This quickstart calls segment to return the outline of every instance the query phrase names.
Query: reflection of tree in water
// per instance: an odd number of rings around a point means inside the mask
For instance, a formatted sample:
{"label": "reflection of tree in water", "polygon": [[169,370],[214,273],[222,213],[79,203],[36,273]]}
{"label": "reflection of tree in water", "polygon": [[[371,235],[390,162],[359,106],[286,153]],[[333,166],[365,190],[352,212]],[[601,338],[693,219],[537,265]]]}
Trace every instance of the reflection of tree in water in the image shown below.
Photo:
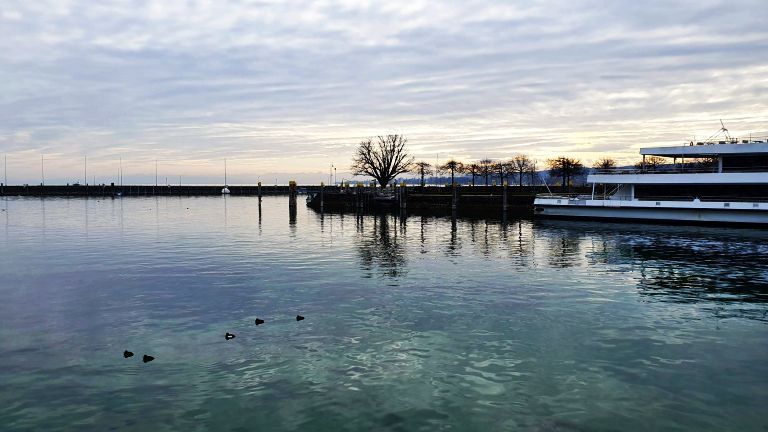
{"label": "reflection of tree in water", "polygon": [[450,236],[447,248],[447,255],[452,256],[458,256],[461,248],[461,244],[459,240],[458,229],[458,222],[456,216],[452,215],[451,219],[451,223]]}
{"label": "reflection of tree in water", "polygon": [[370,217],[360,216],[357,221],[357,247],[361,262],[361,268],[370,271],[378,269],[381,275],[394,278],[404,275],[406,271],[405,246],[405,236],[399,236],[398,230],[405,231],[404,225],[390,224],[390,215],[383,214]]}
{"label": "reflection of tree in water", "polygon": [[581,234],[573,231],[558,231],[556,232],[548,233],[547,241],[548,263],[551,267],[558,268],[566,268],[576,266],[581,253],[580,246]]}

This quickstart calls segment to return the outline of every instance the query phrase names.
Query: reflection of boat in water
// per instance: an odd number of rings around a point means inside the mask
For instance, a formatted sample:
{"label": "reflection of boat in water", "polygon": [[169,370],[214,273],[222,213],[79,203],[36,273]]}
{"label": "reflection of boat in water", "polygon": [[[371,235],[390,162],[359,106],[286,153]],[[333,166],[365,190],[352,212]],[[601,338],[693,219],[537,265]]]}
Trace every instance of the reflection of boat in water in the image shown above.
{"label": "reflection of boat in water", "polygon": [[[592,194],[574,197],[549,195],[537,196],[534,203],[536,216],[571,218],[648,220],[689,223],[768,224],[768,142],[764,139],[737,140],[731,138],[723,127],[727,139],[673,147],[656,147],[639,149],[644,160],[639,169],[617,169],[601,170],[589,175],[587,180],[592,186]],[[654,163],[660,158],[672,159],[670,164],[649,166],[646,162],[646,156],[651,156]]]}
{"label": "reflection of boat in water", "polygon": [[[768,304],[768,236],[766,230],[742,228],[708,228],[689,226],[646,225],[620,222],[596,224],[587,221],[541,220],[533,224],[537,236],[552,239],[551,245],[566,245],[580,249],[570,255],[584,258],[581,262],[577,260],[569,265],[586,265],[599,268],[619,266],[634,273],[638,293],[646,299],[670,303],[699,303],[723,317],[736,316],[767,321],[768,315],[764,305]],[[547,249],[551,252],[556,249],[551,246]]]}

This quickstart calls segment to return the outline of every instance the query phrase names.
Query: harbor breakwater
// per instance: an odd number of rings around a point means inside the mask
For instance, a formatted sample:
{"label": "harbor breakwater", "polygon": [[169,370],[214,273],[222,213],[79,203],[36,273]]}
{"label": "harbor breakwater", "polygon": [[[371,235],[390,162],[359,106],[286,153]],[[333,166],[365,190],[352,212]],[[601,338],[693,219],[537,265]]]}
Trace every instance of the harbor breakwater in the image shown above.
{"label": "harbor breakwater", "polygon": [[[400,208],[417,209],[479,211],[494,209],[526,212],[532,210],[536,195],[549,192],[562,193],[559,188],[548,188],[544,186],[404,186],[393,187],[383,190],[369,186],[354,186],[350,187],[311,185],[294,186],[286,185],[232,185],[227,187],[231,196],[253,196],[288,195],[294,198],[300,194],[308,194],[307,205],[315,210],[346,211],[360,209],[370,210]],[[142,185],[24,185],[0,186],[0,196],[61,197],[130,197],[153,196],[216,196],[222,194],[223,185],[166,185],[162,186]],[[585,187],[573,187],[569,193],[586,194],[591,192]]]}
{"label": "harbor breakwater", "polygon": [[[16,185],[0,187],[0,196],[54,196],[58,197],[97,196],[200,196],[221,195],[223,186],[219,185],[164,185],[160,186],[144,185],[109,185]],[[231,195],[284,195],[289,193],[289,186],[279,185],[240,185],[238,186],[228,186]],[[313,187],[307,187],[306,190],[313,190]]]}

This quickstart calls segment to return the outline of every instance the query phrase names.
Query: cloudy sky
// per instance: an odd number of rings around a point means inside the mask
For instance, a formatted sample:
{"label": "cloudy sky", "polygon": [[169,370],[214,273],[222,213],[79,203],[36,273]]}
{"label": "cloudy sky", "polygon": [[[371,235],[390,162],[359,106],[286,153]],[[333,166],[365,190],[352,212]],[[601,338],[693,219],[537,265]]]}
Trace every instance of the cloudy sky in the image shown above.
{"label": "cloudy sky", "polygon": [[0,9],[0,153],[7,155],[10,183],[40,183],[40,155],[45,154],[46,182],[83,181],[83,156],[88,155],[89,181],[112,182],[122,156],[125,182],[153,182],[157,158],[161,182],[183,176],[186,183],[219,181],[227,158],[231,183],[326,180],[330,163],[338,167],[338,179],[346,177],[353,148],[364,137],[388,133],[406,134],[413,154],[427,160],[505,158],[521,152],[542,161],[556,155],[570,155],[589,163],[602,155],[633,162],[640,146],[677,144],[714,133],[721,117],[733,135],[768,134],[768,5],[765,0],[617,1],[383,1],[125,1],[9,0]]}

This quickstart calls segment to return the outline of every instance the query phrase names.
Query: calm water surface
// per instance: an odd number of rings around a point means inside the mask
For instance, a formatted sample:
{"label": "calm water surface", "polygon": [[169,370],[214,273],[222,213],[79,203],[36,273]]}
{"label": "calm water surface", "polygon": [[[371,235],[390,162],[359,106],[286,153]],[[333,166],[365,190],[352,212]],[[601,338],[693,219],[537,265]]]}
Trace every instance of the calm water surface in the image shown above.
{"label": "calm water surface", "polygon": [[[768,430],[768,231],[516,220],[500,221],[409,215],[320,215],[300,205],[292,216],[286,198],[265,198],[260,209],[256,198],[161,198],[114,199],[8,199],[0,204],[0,430],[251,431],[495,431]],[[144,353],[157,357],[151,364],[140,361]],[[125,348],[137,354],[124,360]],[[255,317],[268,323],[254,327]],[[225,331],[238,335],[227,342]]]}

